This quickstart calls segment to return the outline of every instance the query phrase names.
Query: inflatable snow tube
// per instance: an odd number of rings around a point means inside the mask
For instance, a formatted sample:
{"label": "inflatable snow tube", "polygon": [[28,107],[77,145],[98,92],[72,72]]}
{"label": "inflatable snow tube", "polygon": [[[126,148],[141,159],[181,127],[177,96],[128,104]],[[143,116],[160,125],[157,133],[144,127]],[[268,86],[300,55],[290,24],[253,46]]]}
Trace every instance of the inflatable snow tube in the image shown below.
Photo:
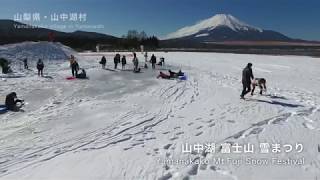
{"label": "inflatable snow tube", "polygon": [[0,105],[0,114],[3,114],[7,112],[8,111],[6,106],[4,105]]}
{"label": "inflatable snow tube", "polygon": [[179,76],[179,80],[187,80],[187,76],[185,75],[183,76]]}

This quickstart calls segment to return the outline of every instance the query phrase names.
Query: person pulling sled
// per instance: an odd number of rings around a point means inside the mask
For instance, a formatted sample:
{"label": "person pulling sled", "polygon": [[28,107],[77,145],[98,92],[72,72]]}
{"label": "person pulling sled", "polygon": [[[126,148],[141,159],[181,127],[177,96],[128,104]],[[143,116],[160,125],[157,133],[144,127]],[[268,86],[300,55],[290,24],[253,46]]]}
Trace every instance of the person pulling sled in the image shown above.
{"label": "person pulling sled", "polygon": [[246,67],[243,69],[242,74],[242,81],[243,89],[241,95],[240,94],[241,99],[244,99],[244,96],[251,91],[251,82],[254,78],[252,70],[252,63],[248,63]]}

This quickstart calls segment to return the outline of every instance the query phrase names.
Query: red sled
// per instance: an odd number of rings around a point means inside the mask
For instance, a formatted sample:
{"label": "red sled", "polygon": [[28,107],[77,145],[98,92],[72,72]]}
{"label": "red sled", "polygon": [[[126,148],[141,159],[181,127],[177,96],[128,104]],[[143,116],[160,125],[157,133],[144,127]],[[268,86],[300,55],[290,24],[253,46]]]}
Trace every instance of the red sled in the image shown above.
{"label": "red sled", "polygon": [[77,78],[73,77],[67,77],[66,80],[75,80]]}

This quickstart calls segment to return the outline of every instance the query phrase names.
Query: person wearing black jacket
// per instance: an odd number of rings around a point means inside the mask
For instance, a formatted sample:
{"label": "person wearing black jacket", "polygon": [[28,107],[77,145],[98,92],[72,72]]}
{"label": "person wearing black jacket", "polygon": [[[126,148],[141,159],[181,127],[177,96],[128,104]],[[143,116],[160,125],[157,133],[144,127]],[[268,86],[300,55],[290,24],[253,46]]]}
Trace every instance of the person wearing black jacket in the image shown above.
{"label": "person wearing black jacket", "polygon": [[23,58],[24,68],[24,69],[28,69],[28,59],[26,57],[24,60]]}
{"label": "person wearing black jacket", "polygon": [[43,76],[44,63],[43,62],[40,58],[37,63],[38,75],[39,77],[40,75]]}
{"label": "person wearing black jacket", "polygon": [[243,89],[241,95],[240,94],[241,99],[244,99],[244,96],[251,91],[251,80],[255,79],[254,78],[252,70],[252,63],[248,63],[248,65],[243,69],[242,74],[242,79]]}
{"label": "person wearing black jacket", "polygon": [[125,70],[125,66],[127,62],[126,61],[126,56],[123,56],[121,60],[122,64],[122,70]]}
{"label": "person wearing black jacket", "polygon": [[22,105],[18,106],[17,107],[17,103],[22,103],[25,101],[18,99],[17,98],[17,94],[15,92],[11,92],[11,93],[7,95],[5,100],[5,104],[8,110],[13,111],[19,111],[19,109],[20,109]]}
{"label": "person wearing black jacket", "polygon": [[102,65],[102,69],[105,69],[106,65],[106,59],[104,55],[101,59],[100,64]]}
{"label": "person wearing black jacket", "polygon": [[86,72],[84,69],[79,69],[82,71],[76,75],[76,78],[81,79],[87,79]]}
{"label": "person wearing black jacket", "polygon": [[121,58],[120,54],[116,54],[114,58],[114,69],[117,69],[118,63],[120,63],[120,58]]}
{"label": "person wearing black jacket", "polygon": [[156,63],[156,56],[154,54],[151,56],[151,60],[150,60],[152,64],[152,69],[155,69]]}

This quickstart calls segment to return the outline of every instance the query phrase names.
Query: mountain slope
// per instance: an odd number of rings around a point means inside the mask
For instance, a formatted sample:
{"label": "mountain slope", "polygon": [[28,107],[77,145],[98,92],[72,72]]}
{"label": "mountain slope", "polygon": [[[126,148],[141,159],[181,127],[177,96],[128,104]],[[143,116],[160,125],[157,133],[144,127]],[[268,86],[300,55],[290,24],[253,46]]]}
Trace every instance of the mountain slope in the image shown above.
{"label": "mountain slope", "polygon": [[[96,43],[110,44],[114,44],[119,38],[112,36],[99,33],[91,32],[78,31],[70,33],[62,32],[54,30],[43,28],[32,28],[31,26],[10,20],[0,20],[0,44],[5,44],[22,42],[27,41],[48,41],[50,32],[54,36],[54,40],[75,48],[90,48],[95,47]],[[21,26],[23,28],[17,28]]]}
{"label": "mountain slope", "polygon": [[266,41],[290,41],[290,38],[280,33],[274,31],[268,30],[264,30],[247,24],[239,20],[231,15],[222,14],[218,14],[208,19],[202,21],[192,26],[188,26],[166,36],[164,39],[165,40],[179,39],[184,40],[200,42],[221,41],[232,41],[236,40],[247,41],[257,41],[261,40]]}

